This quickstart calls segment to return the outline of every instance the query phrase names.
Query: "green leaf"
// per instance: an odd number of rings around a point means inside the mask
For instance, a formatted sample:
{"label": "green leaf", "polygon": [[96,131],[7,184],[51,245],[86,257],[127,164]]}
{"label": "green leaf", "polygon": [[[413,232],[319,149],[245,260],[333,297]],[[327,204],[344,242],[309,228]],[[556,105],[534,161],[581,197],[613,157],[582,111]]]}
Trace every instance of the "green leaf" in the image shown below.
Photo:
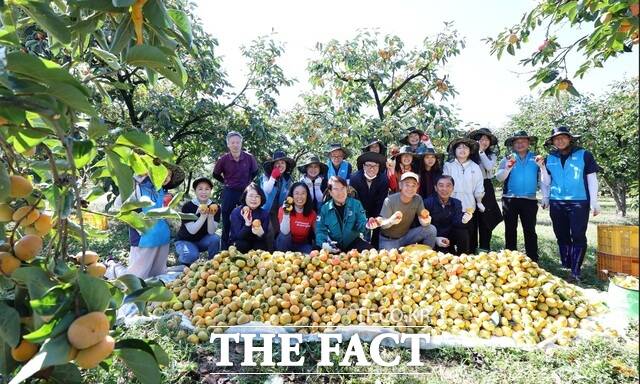
{"label": "green leaf", "polygon": [[170,360],[168,355],[160,345],[155,341],[152,340],[148,342],[150,346],[153,350],[157,363],[161,366],[165,366],[165,367],[170,365]]}
{"label": "green leaf", "polygon": [[120,157],[114,152],[110,150],[106,150],[107,160],[107,167],[111,175],[115,178],[114,181],[118,187],[122,196],[130,196],[134,191],[133,172],[129,166],[121,161]]}
{"label": "green leaf", "polygon": [[101,119],[96,117],[92,117],[89,124],[88,129],[88,134],[90,138],[94,140],[100,138],[108,133],[108,127]]}
{"label": "green leaf", "polygon": [[11,347],[6,343],[0,341],[0,376],[8,377],[10,373],[14,371],[17,366],[17,362],[12,358],[11,353]]}
{"label": "green leaf", "polygon": [[186,42],[187,41],[189,46],[191,46],[193,39],[191,24],[188,15],[184,12],[180,10],[176,9],[169,9],[168,14],[171,18],[182,35]]}
{"label": "green leaf", "polygon": [[160,158],[162,160],[169,160],[173,154],[168,149],[159,143],[151,136],[139,131],[127,131],[119,136],[115,143],[137,147],[143,150],[149,155]]}
{"label": "green leaf", "polygon": [[140,289],[146,285],[144,281],[140,278],[134,275],[130,274],[126,274],[121,276],[116,280],[123,283],[127,288],[127,292],[132,292]]}
{"label": "green leaf", "polygon": [[49,275],[40,267],[31,266],[29,267],[21,267],[14,271],[11,277],[15,280],[27,286],[30,297],[34,298],[38,298],[42,296],[51,288],[56,285],[49,277]]}
{"label": "green leaf", "polygon": [[132,195],[126,200],[125,200],[120,209],[120,212],[123,213],[130,211],[134,211],[142,208],[146,208],[154,205],[154,202],[147,196],[141,196],[139,199]]}
{"label": "green leaf", "polygon": [[157,190],[161,188],[169,172],[169,171],[163,164],[155,165],[153,160],[150,156],[146,156],[142,158],[145,164],[152,182]]}
{"label": "green leaf", "polygon": [[58,64],[52,61],[42,59],[35,56],[23,53],[19,51],[15,51],[7,54],[7,60],[6,69],[29,78],[37,80],[45,84],[58,83],[66,83],[75,87],[87,96],[89,96],[88,90],[73,77],[69,73],[66,69],[61,68]]}
{"label": "green leaf", "polygon": [[149,67],[154,69],[165,68],[171,64],[167,57],[167,54],[160,49],[156,47],[144,44],[134,46],[129,49],[124,60],[130,65],[144,67]]}
{"label": "green leaf", "polygon": [[134,28],[130,14],[126,14],[121,22],[120,22],[112,40],[111,45],[109,50],[115,54],[119,54],[128,46],[132,39],[134,32]]}
{"label": "green leaf", "polygon": [[89,202],[92,202],[106,193],[102,187],[97,186],[93,188],[92,188],[88,195],[87,195],[83,198]]}
{"label": "green leaf", "polygon": [[95,10],[99,11],[112,12],[122,12],[128,10],[125,8],[121,8],[114,6],[111,0],[75,0],[76,7],[81,8],[86,8]]}
{"label": "green leaf", "polygon": [[30,333],[23,336],[24,339],[29,341],[33,343],[38,343],[42,342],[48,338],[57,336],[66,332],[71,323],[75,320],[75,316],[72,312],[68,312],[61,318],[57,318],[53,320],[48,323],[43,324],[40,328]]}
{"label": "green leaf", "polygon": [[50,83],[50,88],[43,94],[55,97],[63,102],[73,109],[87,114],[93,116],[97,114],[92,104],[88,100],[86,95],[73,86],[65,83]]}
{"label": "green leaf", "polygon": [[188,214],[177,211],[168,207],[164,207],[160,208],[156,208],[148,210],[145,214],[147,217],[155,219],[165,219],[188,220],[197,220],[197,216],[194,214]]}
{"label": "green leaf", "polygon": [[515,49],[513,45],[511,44],[510,43],[507,47],[507,52],[512,55],[515,55]]}
{"label": "green leaf", "polygon": [[149,302],[164,302],[173,300],[174,294],[170,290],[163,286],[161,287],[148,287],[142,288],[133,292],[125,297],[124,303],[140,302],[144,303]]}
{"label": "green leaf", "polygon": [[119,70],[121,67],[117,57],[109,52],[96,47],[92,47],[91,52],[101,60],[105,62],[109,67],[115,70]]}
{"label": "green leaf", "polygon": [[119,356],[125,364],[134,374],[139,381],[144,384],[152,384],[159,383],[161,379],[160,371],[157,362],[152,354],[139,349],[124,348],[119,350]]}
{"label": "green leaf", "polygon": [[571,95],[578,97],[580,96],[580,94],[572,84],[567,90]]}
{"label": "green leaf", "polygon": [[9,195],[10,189],[10,181],[8,172],[5,163],[2,161],[0,161],[0,201],[6,201]]}
{"label": "green leaf", "polygon": [[75,164],[78,169],[83,167],[88,164],[93,160],[97,153],[95,146],[95,143],[91,140],[73,140],[72,145],[72,151],[74,159]]}
{"label": "green leaf", "polygon": [[178,86],[182,87],[186,84],[188,77],[185,69],[180,61],[175,58],[172,58],[171,61],[173,65],[172,67],[163,67],[155,68],[156,71],[165,77]]}
{"label": "green leaf", "polygon": [[26,363],[18,373],[10,382],[10,384],[17,384],[26,380],[39,371],[50,366],[61,365],[67,364],[67,357],[71,347],[68,342],[66,334],[62,334],[44,342],[38,353],[30,360]]}
{"label": "green leaf", "polygon": [[119,220],[131,226],[138,231],[143,232],[151,228],[154,224],[153,220],[148,219],[142,214],[132,211],[122,214],[118,213],[115,217]]}
{"label": "green leaf", "polygon": [[84,273],[80,273],[78,277],[80,292],[89,311],[89,312],[96,311],[104,312],[108,307],[111,296],[108,284],[105,280],[96,278]]}
{"label": "green leaf", "polygon": [[18,345],[20,341],[20,315],[15,309],[0,301],[0,341],[7,344],[12,347],[14,347]]}
{"label": "green leaf", "polygon": [[23,10],[39,25],[61,42],[68,45],[71,41],[71,34],[64,20],[61,18],[49,7],[48,2],[30,2],[27,6],[23,6]]}
{"label": "green leaf", "polygon": [[41,316],[52,316],[60,309],[65,307],[68,303],[71,296],[70,285],[66,284],[67,285],[58,285],[51,288],[42,296],[38,298],[32,298],[29,302],[33,312]]}
{"label": "green leaf", "polygon": [[19,152],[23,152],[39,144],[47,137],[49,133],[40,129],[13,126],[9,127],[7,141],[14,146],[14,149]]}
{"label": "green leaf", "polygon": [[69,363],[70,364],[55,366],[49,379],[52,383],[57,384],[82,384],[82,376],[79,369],[75,364]]}
{"label": "green leaf", "polygon": [[145,18],[153,25],[162,29],[169,28],[171,25],[171,21],[167,14],[167,10],[164,4],[164,1],[156,0],[150,0],[143,6],[143,13]]}

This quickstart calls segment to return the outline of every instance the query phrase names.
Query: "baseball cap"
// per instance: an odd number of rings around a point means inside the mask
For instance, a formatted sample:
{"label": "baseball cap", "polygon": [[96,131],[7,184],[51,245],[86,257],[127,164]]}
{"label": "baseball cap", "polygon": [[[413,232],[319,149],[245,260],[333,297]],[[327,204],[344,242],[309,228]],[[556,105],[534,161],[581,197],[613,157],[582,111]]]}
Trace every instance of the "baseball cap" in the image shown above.
{"label": "baseball cap", "polygon": [[412,172],[406,172],[404,173],[403,173],[400,180],[403,181],[407,179],[408,178],[412,178],[416,180],[417,181],[419,181],[419,177],[416,173]]}

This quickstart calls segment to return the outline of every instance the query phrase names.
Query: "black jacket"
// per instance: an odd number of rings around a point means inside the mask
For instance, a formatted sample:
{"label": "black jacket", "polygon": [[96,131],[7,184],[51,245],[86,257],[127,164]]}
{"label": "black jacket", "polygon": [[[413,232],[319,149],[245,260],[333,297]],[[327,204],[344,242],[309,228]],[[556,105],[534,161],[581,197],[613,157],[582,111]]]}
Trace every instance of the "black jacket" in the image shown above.
{"label": "black jacket", "polygon": [[459,228],[463,228],[466,226],[462,222],[462,217],[464,213],[462,210],[462,203],[457,198],[450,197],[446,205],[443,207],[438,195],[434,194],[425,199],[424,200],[424,205],[427,210],[429,210],[431,218],[431,224],[435,226],[437,230],[437,236],[442,237],[449,237],[450,230],[454,227]]}
{"label": "black jacket", "polygon": [[389,186],[386,172],[380,172],[376,178],[372,182],[370,188],[367,182],[364,174],[364,170],[359,170],[350,177],[350,185],[356,190],[358,199],[362,204],[368,217],[377,217],[380,213],[384,200],[388,196],[389,190]]}

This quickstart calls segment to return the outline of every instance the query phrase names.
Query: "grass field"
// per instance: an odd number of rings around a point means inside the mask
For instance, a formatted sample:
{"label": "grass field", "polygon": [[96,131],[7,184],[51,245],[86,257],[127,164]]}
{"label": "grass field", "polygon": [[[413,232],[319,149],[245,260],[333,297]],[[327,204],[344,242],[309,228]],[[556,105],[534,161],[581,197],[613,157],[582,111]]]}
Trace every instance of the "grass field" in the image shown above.
{"label": "grass field", "polygon": [[[138,325],[122,331],[128,335],[156,340],[165,348],[171,361],[170,366],[163,369],[165,383],[265,383],[509,383],[532,383],[541,384],[588,383],[599,384],[638,383],[639,350],[638,345],[638,324],[631,324],[626,338],[597,338],[579,343],[570,347],[554,349],[550,351],[526,351],[510,349],[468,348],[444,348],[421,352],[421,361],[426,363],[424,367],[408,367],[409,351],[402,349],[385,349],[382,358],[391,359],[398,353],[401,358],[401,364],[395,368],[363,367],[326,369],[314,365],[319,359],[319,344],[307,343],[301,348],[305,361],[305,366],[296,370],[281,368],[244,368],[244,372],[251,372],[255,375],[231,375],[214,366],[215,356],[220,356],[215,345],[205,344],[197,347],[175,338],[175,330],[168,329],[165,323]],[[638,224],[638,212],[629,212],[628,219],[616,216],[613,200],[604,199],[601,203],[603,210],[602,214],[590,220],[588,231],[589,250],[584,265],[582,286],[606,289],[607,283],[596,279],[595,263],[595,252],[597,245],[597,224]],[[540,264],[546,269],[566,279],[568,272],[560,269],[555,239],[547,211],[541,209],[538,214],[538,231],[540,252]],[[96,370],[86,375],[87,382],[114,383],[136,383],[135,379],[116,361],[111,372]],[[95,245],[112,250],[126,246],[126,239],[118,232],[109,244],[102,243]],[[502,223],[494,233],[492,248],[501,249],[504,243]],[[239,363],[243,357],[232,350],[232,362]],[[522,238],[520,234],[518,248],[523,249]],[[313,372],[318,374],[293,374],[296,372]],[[274,351],[274,356],[278,356],[278,351]]]}

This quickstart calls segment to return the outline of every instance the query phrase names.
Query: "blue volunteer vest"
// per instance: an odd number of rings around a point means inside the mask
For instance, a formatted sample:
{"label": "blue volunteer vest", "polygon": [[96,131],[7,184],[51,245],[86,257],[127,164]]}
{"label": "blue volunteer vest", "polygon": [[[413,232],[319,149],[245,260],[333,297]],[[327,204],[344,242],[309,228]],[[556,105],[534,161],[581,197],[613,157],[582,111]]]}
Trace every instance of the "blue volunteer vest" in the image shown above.
{"label": "blue volunteer vest", "polygon": [[[157,219],[154,225],[145,232],[141,234],[138,247],[143,248],[152,248],[161,246],[170,243],[170,228],[166,219]],[[141,195],[150,197],[154,204],[149,207],[141,208],[145,213],[152,209],[163,207],[163,200],[165,193],[164,188],[157,191],[149,179],[146,179],[140,186]]]}
{"label": "blue volunteer vest", "polygon": [[585,166],[584,157],[585,149],[577,149],[567,158],[563,167],[559,154],[554,152],[550,154],[547,158],[546,166],[551,175],[550,200],[588,200],[584,177],[584,170]]}
{"label": "blue volunteer vest", "polygon": [[523,160],[516,154],[516,162],[510,173],[506,184],[507,189],[503,195],[507,196],[535,198],[536,194],[539,168],[535,162],[535,157],[533,153],[528,152]]}
{"label": "blue volunteer vest", "polygon": [[[266,197],[266,201],[263,207],[265,211],[269,212],[274,203],[279,207],[283,204],[288,192],[288,190],[291,184],[291,179],[287,178],[283,175],[279,184],[281,188],[277,188],[278,184],[277,181],[270,193]],[[275,201],[277,195],[278,197],[278,201]]]}

